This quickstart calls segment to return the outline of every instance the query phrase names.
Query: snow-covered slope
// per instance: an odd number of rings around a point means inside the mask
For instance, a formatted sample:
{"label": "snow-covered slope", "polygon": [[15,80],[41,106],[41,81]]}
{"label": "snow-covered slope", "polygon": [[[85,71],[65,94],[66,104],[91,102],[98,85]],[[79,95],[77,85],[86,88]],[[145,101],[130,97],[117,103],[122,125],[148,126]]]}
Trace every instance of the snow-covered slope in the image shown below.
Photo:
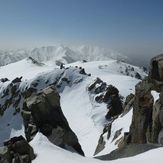
{"label": "snow-covered slope", "polygon": [[[121,95],[125,97],[129,94],[134,92],[135,84],[141,80],[135,78],[135,74],[139,73],[143,79],[146,74],[143,69],[121,62],[111,59],[108,61],[80,62],[66,64],[67,69],[59,69],[58,67],[46,64],[35,64],[29,59],[25,59],[18,62],[1,67],[0,68],[0,78],[6,77],[11,80],[17,77],[23,76],[23,80],[19,87],[22,89],[39,81],[39,84],[35,87],[39,90],[42,89],[51,83],[54,83],[57,78],[57,84],[61,84],[59,91],[61,98],[61,107],[65,116],[68,121],[70,126],[77,136],[82,147],[87,157],[92,157],[97,146],[99,138],[106,123],[105,116],[107,112],[106,105],[96,103],[91,95],[88,91],[88,86],[98,77],[100,78],[108,84],[112,84],[118,88]],[[53,162],[60,163],[64,162],[73,163],[79,162],[97,163],[102,161],[91,158],[85,158],[78,155],[59,148],[49,142],[46,137],[38,133],[31,143],[38,157],[32,163],[44,163],[45,161],[49,163]],[[13,116],[14,111],[13,111],[11,106],[0,119],[0,130],[1,144],[6,139],[23,133],[24,129],[22,125],[22,120],[19,115]],[[114,135],[117,130],[122,128],[121,134],[129,130],[132,114],[132,110],[123,117],[119,118],[113,122],[111,138],[107,141],[106,148],[99,154],[104,154],[108,153],[116,148],[115,141],[112,142]],[[113,163],[130,162],[144,161],[144,163],[154,163],[162,151],[162,148],[158,149],[155,149],[135,157],[112,161]],[[0,82],[0,93],[4,90],[11,81],[4,83]],[[86,73],[90,73],[91,76],[80,74],[80,66],[85,68]],[[69,84],[65,83],[65,78],[67,78]],[[146,157],[151,154],[153,158]],[[160,157],[159,162],[163,161]],[[79,66],[76,69],[75,66]]]}
{"label": "snow-covered slope", "polygon": [[0,78],[7,78],[11,80],[12,80],[17,77],[23,76],[23,79],[30,79],[34,77],[40,73],[48,71],[54,69],[54,67],[46,65],[40,65],[33,63],[31,59],[27,58],[26,58],[22,60],[11,64],[9,64],[5,66],[0,67]]}
{"label": "snow-covered slope", "polygon": [[62,162],[71,163],[103,163],[107,162],[114,163],[136,163],[140,162],[145,163],[153,163],[157,162],[158,163],[162,163],[163,161],[163,157],[161,157],[163,150],[163,148],[154,149],[133,157],[125,158],[112,161],[101,161],[96,159],[90,158],[85,158],[81,156],[74,153],[69,152],[58,147],[50,143],[47,139],[47,138],[40,134],[37,134],[33,141],[30,143],[34,149],[37,155],[36,159],[32,161],[34,162],[32,163],[46,163],[44,162],[51,163],[64,163]]}
{"label": "snow-covered slope", "polygon": [[88,60],[86,61],[104,60],[108,60],[111,58],[121,60],[126,60],[126,57],[112,50],[107,49],[98,47],[90,46],[69,47],[66,46],[46,46],[48,47],[32,48],[34,49],[24,50],[25,49],[17,50],[12,50],[0,51],[0,66],[15,62],[30,56],[31,57],[41,62],[51,61],[52,64],[60,64],[60,62],[65,63],[71,63],[77,61]]}
{"label": "snow-covered slope", "polygon": [[[106,105],[94,103],[87,89],[90,84],[98,77],[105,81],[109,84],[115,85],[119,90],[121,95],[125,97],[130,93],[134,92],[134,86],[139,80],[135,78],[130,76],[126,76],[126,74],[120,71],[127,69],[129,65],[131,68],[132,66],[122,62],[118,62],[115,60],[110,60],[108,61],[104,61],[88,62],[84,63],[82,62],[78,62],[66,65],[64,67],[76,66],[85,68],[86,73],[91,73],[91,76],[85,77],[84,76],[84,80],[76,84],[71,85],[71,87],[66,87],[60,92],[61,98],[61,106],[64,113],[72,129],[76,134],[83,149],[87,157],[88,156],[93,156],[95,150],[98,143],[99,138],[106,123],[105,116],[107,112]],[[46,65],[40,65],[33,63],[29,58],[18,62],[1,67],[0,68],[0,78],[6,77],[11,80],[17,77],[23,76],[24,84],[22,82],[21,87],[24,85],[29,85],[33,83],[38,80],[39,81],[38,90],[46,86],[44,81],[54,82],[56,77],[62,74],[62,78],[67,78],[71,81],[79,81],[82,79],[82,75],[78,75],[74,70],[79,68],[72,69],[68,70],[67,69],[63,75],[63,70],[58,69],[57,67]],[[130,71],[133,74],[138,71],[143,77],[145,74],[142,69],[134,66],[134,71]],[[1,89],[7,83],[1,84]]]}

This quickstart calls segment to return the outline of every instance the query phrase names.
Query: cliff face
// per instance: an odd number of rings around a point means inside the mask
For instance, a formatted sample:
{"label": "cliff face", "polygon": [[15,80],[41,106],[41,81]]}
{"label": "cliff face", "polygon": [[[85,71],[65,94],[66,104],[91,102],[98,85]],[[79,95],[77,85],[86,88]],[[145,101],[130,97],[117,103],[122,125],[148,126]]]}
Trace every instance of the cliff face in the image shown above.
{"label": "cliff face", "polygon": [[45,135],[52,143],[60,147],[67,149],[71,149],[77,152],[82,155],[84,155],[84,154],[78,141],[77,137],[73,131],[71,129],[62,111],[60,104],[60,97],[55,87],[54,86],[50,86],[37,93],[32,94],[32,96],[28,97],[25,101],[24,106],[22,111],[23,119],[24,119],[25,131],[26,136],[29,141],[34,137],[37,132],[38,131]]}
{"label": "cliff face", "polygon": [[[130,94],[126,99],[123,108],[123,113],[117,119],[117,120],[126,115],[131,110],[133,111],[132,116],[131,124],[128,132],[126,132],[122,135],[121,133],[122,129],[116,131],[114,137],[117,139],[115,143],[118,148],[110,153],[97,158],[104,160],[111,160],[119,158],[128,157],[133,156],[151,149],[163,146],[163,55],[159,55],[151,59],[150,70],[148,76],[138,83],[135,87],[135,95]],[[110,141],[110,133],[113,132],[112,127],[114,125],[114,121],[108,124],[104,129],[104,133],[100,137],[98,146],[101,147],[102,145],[102,151],[105,147],[104,134],[108,133],[107,134],[107,141]]]}
{"label": "cliff face", "polygon": [[[163,73],[162,69],[163,67],[163,55],[160,55],[155,57],[151,60],[150,71],[148,77],[136,85],[135,90],[135,98],[133,108],[133,117],[131,126],[129,134],[131,137],[131,142],[129,143],[136,143],[140,144],[147,143],[155,143],[162,144],[162,139],[163,139],[162,135],[163,127],[163,113],[162,115],[163,109],[163,98],[162,100],[163,94],[163,77],[162,79]],[[152,92],[156,92],[154,93],[157,94],[157,97],[152,96]]]}

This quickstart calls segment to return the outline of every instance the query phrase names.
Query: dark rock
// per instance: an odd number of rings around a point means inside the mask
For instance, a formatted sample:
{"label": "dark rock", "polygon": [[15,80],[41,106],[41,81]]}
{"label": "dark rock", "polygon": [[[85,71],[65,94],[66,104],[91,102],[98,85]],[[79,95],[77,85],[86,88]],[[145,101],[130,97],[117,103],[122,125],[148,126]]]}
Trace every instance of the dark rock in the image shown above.
{"label": "dark rock", "polygon": [[92,84],[88,87],[88,91],[91,91],[95,88],[96,84],[99,84],[103,82],[100,78],[96,78],[96,79],[93,84]]}
{"label": "dark rock", "polygon": [[6,146],[7,147],[5,153],[4,152],[1,156],[1,160],[4,160],[1,162],[8,163],[19,163],[17,162],[24,163],[31,163],[34,158],[35,160],[36,155],[34,153],[33,149],[28,143],[22,136],[18,136],[20,137],[14,137],[9,140],[5,142],[4,141],[4,146]]}
{"label": "dark rock", "polygon": [[60,69],[63,69],[64,68],[64,64],[62,62],[60,65]]}
{"label": "dark rock", "polygon": [[85,63],[88,61],[86,60],[81,61],[84,63]]}
{"label": "dark rock", "polygon": [[107,102],[109,98],[110,99],[111,96],[118,96],[119,92],[117,88],[111,85],[109,85],[109,88],[108,86],[107,91],[104,97],[104,102],[108,103]]}
{"label": "dark rock", "polygon": [[44,64],[40,62],[39,62],[35,59],[31,57],[28,57],[28,61],[29,59],[32,63],[37,65],[38,66],[43,66]]}
{"label": "dark rock", "polygon": [[159,99],[158,102],[157,100],[153,106],[152,119],[152,129],[150,135],[150,142],[153,143],[158,143],[158,136],[161,129],[161,124],[159,118],[161,109],[161,105]]}
{"label": "dark rock", "polygon": [[63,77],[65,78],[62,78],[62,81],[66,82],[68,85],[70,82],[67,78]]}
{"label": "dark rock", "polygon": [[123,106],[124,110],[122,114],[122,116],[126,115],[132,108],[134,101],[135,95],[131,93],[131,94],[127,96],[125,102]]}
{"label": "dark rock", "polygon": [[13,80],[12,79],[12,83],[16,83],[21,82],[22,76],[20,78],[18,77]]}
{"label": "dark rock", "polygon": [[85,69],[83,68],[78,72],[81,74],[86,75]]}
{"label": "dark rock", "polygon": [[104,149],[105,147],[106,142],[105,142],[104,138],[104,134],[107,134],[107,139],[109,139],[111,134],[111,129],[112,123],[108,123],[107,126],[106,124],[103,130],[103,132],[100,136],[97,147],[96,148],[94,155],[96,155]]}
{"label": "dark rock", "polygon": [[65,147],[69,146],[78,152],[79,154],[84,155],[80,145],[76,136],[69,126],[69,125],[61,109],[60,104],[60,97],[57,91],[53,85],[42,90],[38,93],[33,93],[32,96],[28,97],[26,100],[26,108],[23,110],[28,110],[30,111],[24,114],[23,112],[24,122],[26,127],[25,129],[27,134],[25,135],[29,138],[30,133],[29,130],[29,126],[31,125],[35,125],[38,131],[39,131],[49,138],[49,140],[53,143],[63,148],[68,149]]}
{"label": "dark rock", "polygon": [[1,77],[0,82],[6,83],[5,82],[9,81],[9,79],[7,78],[2,78]]}
{"label": "dark rock", "polygon": [[99,103],[102,103],[103,101],[103,94],[100,95],[95,97],[95,101]]}
{"label": "dark rock", "polygon": [[106,119],[110,119],[112,117],[117,116],[121,114],[123,110],[122,105],[122,103],[119,97],[120,96],[116,96],[116,97],[111,98],[111,102],[109,106],[111,107],[108,108],[109,110],[106,116]]}
{"label": "dark rock", "polygon": [[113,141],[118,138],[121,134],[122,128],[116,131],[112,141]]}
{"label": "dark rock", "polygon": [[163,74],[162,70],[163,66],[163,54],[161,54],[151,59],[150,67],[149,76],[150,78],[158,81],[163,81]]}
{"label": "dark rock", "polygon": [[118,89],[115,87],[111,85],[109,85],[109,88],[108,86],[107,91],[105,95],[104,94],[104,98],[103,100],[106,104],[107,102],[107,106],[109,110],[106,116],[106,119],[110,119],[110,118],[118,115],[122,113],[123,109],[122,104],[122,102],[120,98]]}
{"label": "dark rock", "polygon": [[159,113],[159,120],[162,127],[163,127],[163,109],[162,107]]}
{"label": "dark rock", "polygon": [[158,136],[158,143],[162,145],[163,145],[163,128],[162,128],[159,133]]}
{"label": "dark rock", "polygon": [[135,88],[136,89],[134,102],[133,107],[133,114],[132,123],[130,128],[131,138],[131,142],[134,143],[142,144],[147,143],[148,140],[150,136],[149,135],[147,139],[147,135],[148,131],[151,132],[152,122],[152,116],[153,106],[154,100],[152,95],[151,94],[151,88],[149,83],[148,85],[148,81],[144,80],[143,81],[137,84]]}
{"label": "dark rock", "polygon": [[29,87],[31,88],[27,88],[24,92],[22,92],[23,97],[26,98],[30,97],[31,95],[37,91],[37,89],[32,87]]}
{"label": "dark rock", "polygon": [[109,120],[113,117],[118,115],[122,113],[123,110],[121,98],[119,95],[119,92],[117,88],[111,85],[108,86],[108,85],[99,78],[98,78],[94,81],[95,82],[88,87],[88,91],[93,94],[97,94],[96,98],[95,96],[95,101],[99,103],[101,103],[103,102],[107,104],[107,107],[109,111],[108,112],[106,116],[104,117]]}
{"label": "dark rock", "polygon": [[137,72],[136,71],[135,78],[141,80],[142,79],[141,75]]}
{"label": "dark rock", "polygon": [[143,71],[147,73],[148,69],[147,68],[143,66],[143,68],[142,66]]}
{"label": "dark rock", "polygon": [[38,83],[36,82],[32,84],[33,87],[37,87],[38,85]]}
{"label": "dark rock", "polygon": [[97,94],[101,93],[101,92],[105,91],[105,90],[107,86],[108,85],[104,82],[102,82],[99,86],[95,88],[94,93]]}
{"label": "dark rock", "polygon": [[9,95],[9,89],[8,88],[3,91],[3,96],[2,94],[1,98],[5,98],[4,97]]}

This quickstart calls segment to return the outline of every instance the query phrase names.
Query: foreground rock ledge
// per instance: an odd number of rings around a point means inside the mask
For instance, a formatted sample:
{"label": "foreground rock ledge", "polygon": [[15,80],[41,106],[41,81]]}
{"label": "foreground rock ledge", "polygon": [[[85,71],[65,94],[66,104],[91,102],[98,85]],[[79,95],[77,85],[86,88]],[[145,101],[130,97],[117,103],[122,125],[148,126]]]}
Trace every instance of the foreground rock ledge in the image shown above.
{"label": "foreground rock ledge", "polygon": [[28,143],[22,136],[18,136],[20,137],[14,137],[9,140],[5,142],[4,143],[4,147],[1,147],[0,150],[0,163],[31,163],[34,158],[35,160],[36,155],[34,153],[33,149]]}
{"label": "foreground rock ledge", "polygon": [[49,86],[38,93],[34,93],[29,97],[25,100],[24,106],[23,109],[22,114],[24,121],[25,129],[25,133],[28,140],[28,141],[32,140],[32,139],[38,131],[45,135],[52,143],[58,146],[68,150],[75,151],[80,154],[84,156],[84,153],[78,141],[77,137],[73,131],[71,129],[61,109],[60,104],[60,97],[55,87],[53,86]]}

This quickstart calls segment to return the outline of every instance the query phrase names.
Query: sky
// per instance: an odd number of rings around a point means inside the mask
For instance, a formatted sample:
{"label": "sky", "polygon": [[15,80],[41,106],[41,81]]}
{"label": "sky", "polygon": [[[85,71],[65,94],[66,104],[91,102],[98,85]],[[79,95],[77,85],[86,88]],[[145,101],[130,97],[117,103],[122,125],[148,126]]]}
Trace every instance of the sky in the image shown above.
{"label": "sky", "polygon": [[142,60],[147,59],[156,54],[163,53],[163,0],[0,0],[0,49],[6,49],[30,47],[58,44],[75,45],[81,45],[86,44],[106,47],[112,49],[116,50],[123,54],[130,56],[135,59],[135,62],[139,62],[141,56]]}

